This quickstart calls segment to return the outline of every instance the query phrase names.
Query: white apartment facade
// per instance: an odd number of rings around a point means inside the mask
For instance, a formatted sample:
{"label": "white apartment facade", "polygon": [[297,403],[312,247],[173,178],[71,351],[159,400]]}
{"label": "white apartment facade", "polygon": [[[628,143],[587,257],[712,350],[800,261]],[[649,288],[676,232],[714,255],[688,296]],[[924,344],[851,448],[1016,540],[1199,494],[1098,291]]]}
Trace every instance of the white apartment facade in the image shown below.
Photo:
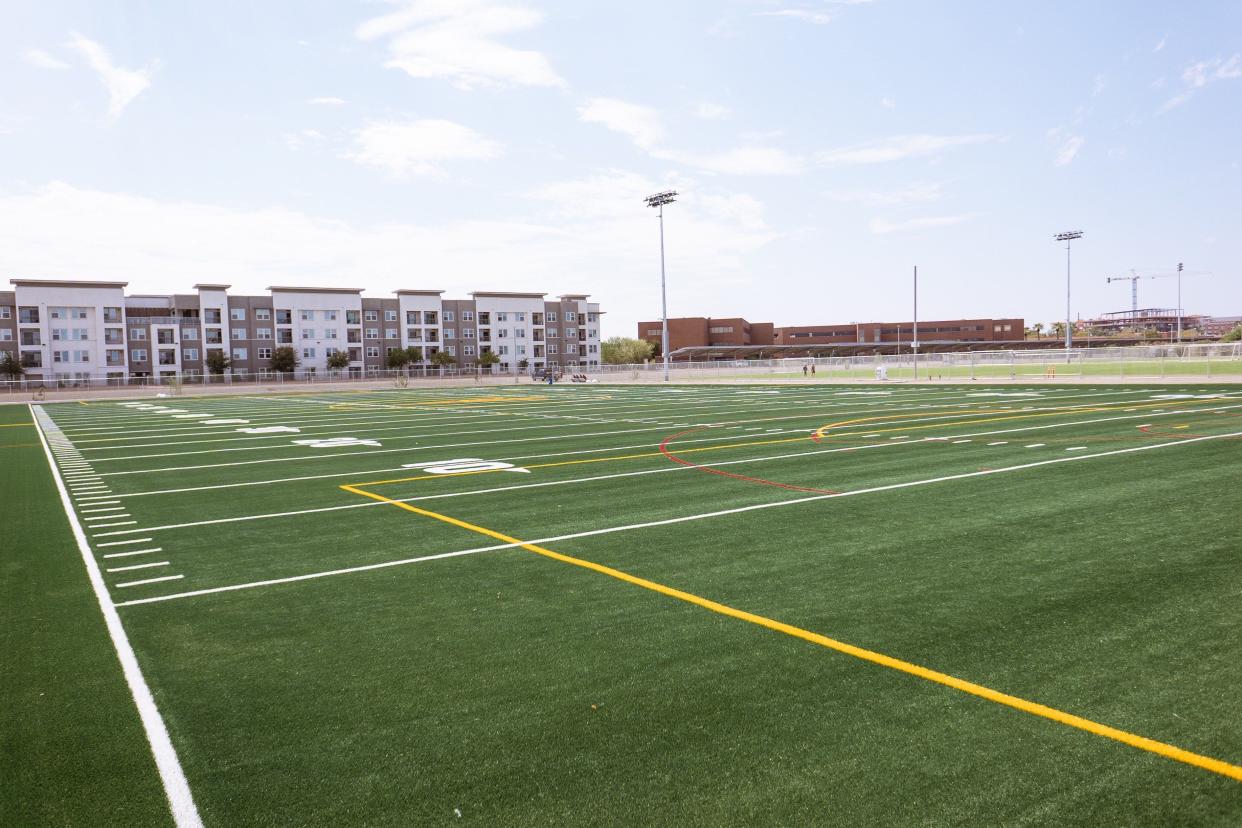
{"label": "white apartment facade", "polygon": [[208,356],[215,350],[227,357],[234,375],[270,372],[273,349],[292,346],[302,371],[326,372],[328,358],[338,351],[348,354],[348,371],[356,375],[385,367],[392,351],[418,349],[414,366],[428,366],[437,351],[449,354],[460,371],[476,371],[480,355],[492,351],[499,359],[492,373],[598,368],[600,360],[600,308],[584,294],[564,294],[549,302],[545,293],[474,292],[469,299],[442,299],[443,291],[404,289],[384,298],[363,297],[363,289],[272,286],[264,295],[231,295],[227,284],[198,284],[190,294],[125,295],[125,283],[14,279],[12,291],[0,291],[0,351],[9,351],[21,362],[27,379],[69,381],[191,377],[206,373]]}

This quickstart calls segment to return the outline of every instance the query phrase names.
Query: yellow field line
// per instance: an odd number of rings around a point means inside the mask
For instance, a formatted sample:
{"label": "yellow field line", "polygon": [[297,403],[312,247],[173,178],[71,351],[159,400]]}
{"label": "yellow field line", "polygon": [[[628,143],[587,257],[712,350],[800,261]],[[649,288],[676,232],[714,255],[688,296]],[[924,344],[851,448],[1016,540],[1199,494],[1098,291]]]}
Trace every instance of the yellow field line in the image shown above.
{"label": "yellow field line", "polygon": [[909,662],[859,647],[795,626],[733,607],[587,560],[570,556],[464,521],[398,501],[345,484],[342,489],[427,517],[508,543],[557,561],[586,569],[733,618],[744,621],[818,645],[856,658],[911,675],[999,704],[1113,740],[1242,782],[1242,767],[1112,727],[1041,704],[1008,694]]}
{"label": "yellow field line", "polygon": [[[1008,414],[1009,409],[979,410],[973,409],[944,412],[922,412],[903,415],[884,415],[829,424],[817,429],[816,434],[822,437],[825,430],[878,420],[899,419],[935,415],[986,414],[1007,412],[1007,416],[969,419],[920,425],[908,425],[885,429],[875,429],[876,434],[933,428],[965,426],[1019,419],[1025,419],[1081,413],[1095,413],[1119,410],[1115,408],[1102,407],[1019,414]],[[782,444],[813,439],[809,434],[800,436],[738,443],[724,443],[708,446],[677,449],[677,455],[735,448]],[[530,469],[540,469],[575,465],[640,459],[663,456],[660,451],[534,464],[523,467]],[[486,469],[481,470],[414,476],[353,484],[373,486],[502,472],[506,469]]]}
{"label": "yellow field line", "polygon": [[0,428],[17,427],[25,427],[32,426],[35,424],[32,422],[26,422],[22,423],[0,424]]}

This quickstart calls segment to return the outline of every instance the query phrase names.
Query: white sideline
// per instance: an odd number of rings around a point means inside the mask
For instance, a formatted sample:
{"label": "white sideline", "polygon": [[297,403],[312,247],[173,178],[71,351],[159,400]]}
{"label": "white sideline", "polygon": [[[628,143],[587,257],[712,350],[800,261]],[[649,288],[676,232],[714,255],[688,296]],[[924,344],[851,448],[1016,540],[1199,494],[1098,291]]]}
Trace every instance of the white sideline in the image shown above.
{"label": "white sideline", "polygon": [[88,576],[152,750],[175,823],[180,828],[198,828],[202,823],[185,776],[165,725],[122,624],[115,606],[109,598],[103,576],[92,554],[84,532],[75,514],[67,491],[54,461],[40,418],[47,417],[40,406],[30,405],[30,409],[68,521],[87,571]]}
{"label": "white sideline", "polygon": [[901,489],[1023,470],[1050,465],[1159,449],[1216,439],[1242,437],[1241,432],[1190,438],[1176,442],[1151,444],[1085,455],[1081,454],[1005,467],[885,485],[831,494],[816,495],[653,521],[534,539],[517,543],[506,543],[398,560],[225,586],[208,588],[120,602],[116,606],[131,606],[322,578],[336,575],[349,574],[423,562],[514,548],[529,544],[543,544],[647,528],[664,526],[704,519],[818,501]]}

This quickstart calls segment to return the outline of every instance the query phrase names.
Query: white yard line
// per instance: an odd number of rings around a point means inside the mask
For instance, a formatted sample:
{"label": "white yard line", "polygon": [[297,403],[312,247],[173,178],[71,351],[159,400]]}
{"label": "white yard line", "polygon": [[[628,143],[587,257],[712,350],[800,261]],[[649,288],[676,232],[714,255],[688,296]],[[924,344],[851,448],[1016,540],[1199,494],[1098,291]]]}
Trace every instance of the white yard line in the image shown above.
{"label": "white yard line", "polygon": [[[149,584],[182,579],[185,576],[180,575],[173,575],[120,583],[115,585],[119,588],[127,588]],[[122,606],[125,602],[117,604],[117,606]]]}
{"label": "white yard line", "polygon": [[30,409],[56,485],[66,517],[72,531],[124,675],[139,714],[161,778],[175,824],[180,828],[195,828],[202,824],[184,773],[162,718],[122,624],[115,606],[109,597],[103,576],[93,556],[83,529],[74,512],[68,493],[55,465],[41,419],[46,418],[54,426],[40,406],[31,405]]}
{"label": "white yard line", "polygon": [[534,539],[518,543],[506,543],[450,552],[273,579],[195,590],[121,602],[118,607],[161,602],[210,594],[242,590],[367,571],[440,559],[520,547],[524,544],[545,544],[568,540],[678,524],[694,521],[838,498],[870,494],[1019,471],[1057,464],[1156,450],[1212,440],[1242,436],[1242,431],[1225,434],[1190,438],[1179,442],[1159,443],[1095,453],[1063,457],[1011,466],[878,486],[832,494],[828,494],[757,504],[710,512]]}
{"label": "white yard line", "polygon": [[156,562],[137,564],[109,568],[105,571],[109,573],[121,572],[161,567],[169,565],[169,561]]}
{"label": "white yard line", "polygon": [[149,554],[162,551],[162,547],[154,547],[154,548],[107,554],[101,556],[105,559],[121,558]]}

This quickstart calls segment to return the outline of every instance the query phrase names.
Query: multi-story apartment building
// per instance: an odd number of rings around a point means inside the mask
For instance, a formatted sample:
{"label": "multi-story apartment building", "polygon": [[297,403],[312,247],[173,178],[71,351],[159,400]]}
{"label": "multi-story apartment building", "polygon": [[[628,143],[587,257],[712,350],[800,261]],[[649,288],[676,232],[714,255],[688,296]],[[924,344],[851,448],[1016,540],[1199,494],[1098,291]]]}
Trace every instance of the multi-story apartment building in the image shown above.
{"label": "multi-story apartment building", "polygon": [[15,353],[30,379],[70,380],[192,376],[205,373],[209,353],[217,350],[229,358],[232,373],[270,372],[273,349],[284,346],[294,347],[302,371],[324,371],[332,353],[347,352],[351,374],[384,368],[392,351],[418,348],[424,367],[440,349],[453,357],[459,370],[475,371],[480,354],[493,352],[499,359],[492,372],[599,367],[599,306],[581,294],[568,294],[546,302],[544,293],[475,292],[465,300],[444,300],[440,290],[398,290],[392,298],[363,297],[363,289],[272,286],[265,295],[232,295],[225,284],[197,284],[192,294],[124,295],[126,283],[13,279],[14,291],[0,291],[0,349]]}

